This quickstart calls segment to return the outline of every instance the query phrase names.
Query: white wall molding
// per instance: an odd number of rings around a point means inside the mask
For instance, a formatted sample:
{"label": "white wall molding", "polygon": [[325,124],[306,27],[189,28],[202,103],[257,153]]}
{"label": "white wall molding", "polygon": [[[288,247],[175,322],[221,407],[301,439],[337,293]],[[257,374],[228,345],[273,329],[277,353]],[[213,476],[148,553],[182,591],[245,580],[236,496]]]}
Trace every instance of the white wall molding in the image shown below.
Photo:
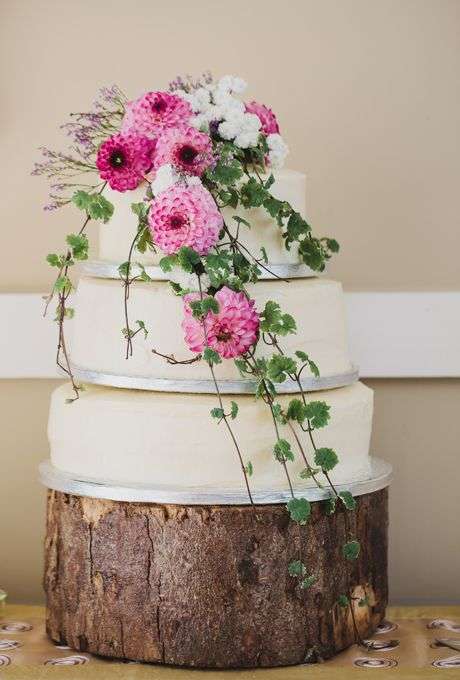
{"label": "white wall molding", "polygon": [[[448,292],[354,292],[345,294],[348,316],[351,357],[360,366],[361,377],[392,377],[396,378],[415,377],[460,377],[460,291]],[[57,377],[54,361],[54,351],[56,340],[56,329],[51,308],[48,318],[43,318],[43,302],[41,294],[0,294],[0,317],[3,321],[0,336],[0,378],[50,378]]]}

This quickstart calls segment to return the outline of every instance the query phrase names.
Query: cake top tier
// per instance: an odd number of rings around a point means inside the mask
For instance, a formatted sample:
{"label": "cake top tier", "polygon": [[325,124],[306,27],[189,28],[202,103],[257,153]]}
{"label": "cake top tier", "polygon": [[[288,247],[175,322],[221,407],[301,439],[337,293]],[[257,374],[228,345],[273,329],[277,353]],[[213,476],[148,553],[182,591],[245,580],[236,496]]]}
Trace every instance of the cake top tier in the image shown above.
{"label": "cake top tier", "polygon": [[[241,246],[257,257],[261,256],[261,248],[264,248],[269,265],[296,264],[300,262],[297,243],[288,250],[285,246],[281,228],[263,206],[246,209],[241,206],[234,208],[229,206],[221,209],[226,225],[231,233],[238,236]],[[146,194],[147,185],[144,181],[137,189],[123,193],[106,188],[105,194],[114,207],[114,214],[108,223],[101,223],[99,229],[99,259],[120,264],[126,260],[132,243],[138,228],[138,218],[130,206],[143,201]],[[286,201],[300,214],[304,215],[306,211],[306,178],[304,174],[293,170],[282,169],[273,171],[274,182],[270,189],[272,194],[278,201]],[[165,254],[159,250],[147,249],[145,253],[135,252],[134,259],[146,265],[157,265]],[[265,183],[269,179],[269,174],[265,173],[260,176]],[[228,237],[225,233],[220,240],[221,244],[228,241]],[[251,225],[250,227],[238,220],[243,220]]]}

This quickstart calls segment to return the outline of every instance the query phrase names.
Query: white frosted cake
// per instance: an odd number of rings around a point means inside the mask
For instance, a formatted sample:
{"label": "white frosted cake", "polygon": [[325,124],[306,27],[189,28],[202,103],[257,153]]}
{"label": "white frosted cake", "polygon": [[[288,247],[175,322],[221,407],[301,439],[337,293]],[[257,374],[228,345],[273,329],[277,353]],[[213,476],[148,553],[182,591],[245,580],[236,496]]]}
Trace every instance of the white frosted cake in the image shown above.
{"label": "white frosted cake", "polygon": [[[72,395],[70,386],[63,385],[53,393],[49,425],[52,464],[58,469],[80,478],[124,484],[179,485],[183,487],[212,487],[217,490],[242,488],[241,470],[229,440],[209,414],[216,402],[216,395],[185,392],[147,391],[88,385],[74,404],[65,403]],[[73,366],[104,381],[112,377],[129,378],[199,381],[210,379],[206,362],[172,365],[151,351],[167,352],[181,360],[191,356],[184,344],[180,323],[182,300],[171,294],[168,281],[134,282],[130,287],[130,314],[132,319],[142,318],[149,329],[149,336],[137,335],[133,355],[126,360],[124,340],[120,331],[125,323],[121,280],[83,275],[78,286],[71,351]],[[284,280],[272,278],[247,286],[259,310],[270,299],[276,299],[284,310],[296,317],[298,332],[283,339],[287,351],[301,350],[313,357],[323,378],[350,374],[353,369],[348,352],[343,293],[340,283],[324,278],[295,277]],[[369,476],[369,450],[373,405],[373,391],[358,382],[345,387],[309,393],[308,400],[324,400],[330,405],[330,425],[317,433],[317,446],[335,446],[340,452],[340,462],[331,473],[332,482],[347,484]],[[257,471],[250,483],[254,490],[279,490],[287,485],[283,470],[273,457],[273,426],[268,409],[250,394],[238,395],[239,415],[234,427],[245,455]],[[142,188],[127,194],[111,192],[110,198],[115,205],[115,215],[109,223],[100,226],[99,259],[117,264],[123,261],[136,230],[136,220],[129,206],[146,191]],[[263,209],[251,209],[252,229],[245,234],[247,244],[253,251],[265,246],[270,264],[299,264],[296,251],[286,251],[279,230]],[[305,175],[292,171],[275,172],[274,194],[303,210],[305,206]],[[221,382],[242,380],[233,361],[224,361],[215,367],[216,378]],[[312,480],[298,478],[304,462],[300,459],[288,463],[296,490],[315,485]],[[157,265],[160,255],[149,253],[135,258],[147,265]],[[292,436],[287,427],[282,427],[282,436],[291,442]],[[286,405],[293,394],[280,396],[281,406]],[[262,345],[258,350],[261,356],[266,351]]]}

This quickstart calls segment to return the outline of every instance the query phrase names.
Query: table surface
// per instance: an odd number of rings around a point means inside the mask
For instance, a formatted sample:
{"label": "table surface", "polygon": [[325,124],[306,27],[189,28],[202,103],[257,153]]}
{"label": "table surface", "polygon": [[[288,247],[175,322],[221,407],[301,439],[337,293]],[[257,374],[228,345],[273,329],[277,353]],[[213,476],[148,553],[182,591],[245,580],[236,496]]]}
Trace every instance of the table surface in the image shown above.
{"label": "table surface", "polygon": [[367,651],[354,646],[329,661],[319,664],[267,669],[224,671],[185,669],[129,662],[123,663],[102,659],[86,653],[73,652],[70,648],[54,645],[45,635],[43,607],[22,605],[7,605],[0,613],[0,679],[37,680],[52,678],[60,680],[191,680],[279,680],[338,679],[342,680],[375,678],[378,669],[377,677],[417,680],[436,677],[440,673],[442,678],[460,680],[460,606],[418,607],[392,607],[388,609],[386,622],[372,639],[380,646],[374,651]]}

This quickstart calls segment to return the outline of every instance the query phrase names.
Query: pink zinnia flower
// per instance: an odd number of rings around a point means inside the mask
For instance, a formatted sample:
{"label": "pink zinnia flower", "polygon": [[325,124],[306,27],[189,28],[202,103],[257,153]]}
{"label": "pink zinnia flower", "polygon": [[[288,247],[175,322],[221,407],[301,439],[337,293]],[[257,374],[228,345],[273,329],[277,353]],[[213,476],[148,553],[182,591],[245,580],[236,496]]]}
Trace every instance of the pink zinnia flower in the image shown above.
{"label": "pink zinnia flower", "polygon": [[165,164],[171,164],[180,171],[194,175],[200,176],[208,167],[214,163],[211,140],[209,136],[191,127],[179,127],[166,130],[158,139],[156,154],[154,164],[154,168],[156,169]]}
{"label": "pink zinnia flower", "polygon": [[149,92],[126,105],[126,111],[122,125],[122,132],[132,132],[152,138],[156,138],[164,129],[187,124],[192,114],[192,110],[190,104],[179,96],[165,92]]}
{"label": "pink zinnia flower", "polygon": [[151,203],[148,220],[153,240],[166,254],[174,254],[183,246],[189,246],[202,255],[206,254],[218,240],[220,231],[223,225],[223,218],[214,201],[211,194],[201,185],[185,186],[181,184],[175,184],[158,194]]}
{"label": "pink zinnia flower", "polygon": [[102,143],[98,151],[96,163],[101,178],[107,181],[112,189],[122,192],[135,189],[143,180],[145,173],[149,171],[152,166],[155,142],[147,138],[129,134],[128,135],[118,134],[109,138]]}
{"label": "pink zinnia flower", "polygon": [[257,115],[261,122],[261,131],[267,135],[275,133],[280,134],[279,125],[276,117],[272,110],[264,105],[253,101],[245,104],[246,111]]}
{"label": "pink zinnia flower", "polygon": [[192,293],[184,297],[184,318],[182,324],[187,345],[192,352],[201,353],[207,345],[217,352],[222,358],[234,358],[242,355],[257,341],[259,326],[259,315],[256,310],[254,300],[249,300],[243,292],[236,292],[227,287],[223,287],[214,296],[219,305],[218,313],[208,312],[204,320],[206,335],[203,326],[203,320],[193,317],[189,302],[200,299],[200,293]]}

